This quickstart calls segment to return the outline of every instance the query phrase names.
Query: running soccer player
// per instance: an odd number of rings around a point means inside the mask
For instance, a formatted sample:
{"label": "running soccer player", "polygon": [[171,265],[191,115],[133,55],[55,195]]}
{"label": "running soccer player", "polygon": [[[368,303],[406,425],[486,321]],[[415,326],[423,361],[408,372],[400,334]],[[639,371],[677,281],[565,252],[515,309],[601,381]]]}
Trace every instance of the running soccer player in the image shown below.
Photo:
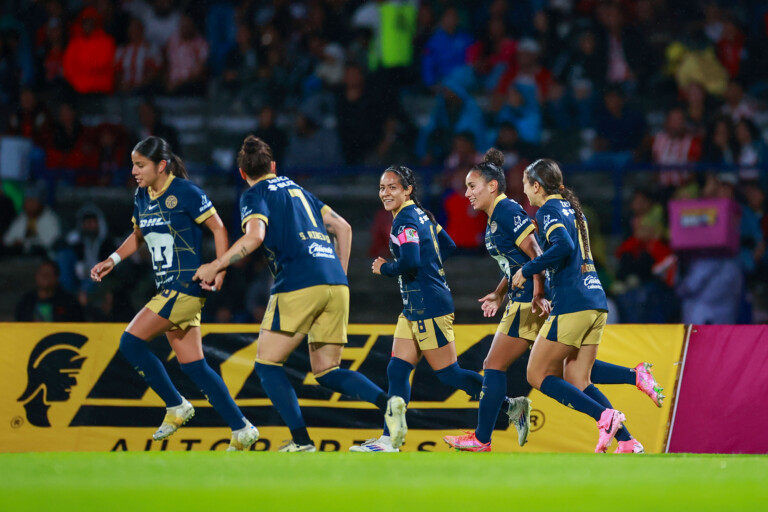
{"label": "running soccer player", "polygon": [[[307,334],[312,372],[321,385],[334,391],[372,403],[385,412],[385,421],[392,434],[393,445],[402,446],[407,430],[405,420],[406,402],[399,396],[390,396],[360,373],[340,368],[343,347],[347,342],[347,328],[349,312],[349,291],[346,273],[350,254],[352,230],[349,224],[329,207],[287,177],[276,175],[276,167],[271,148],[263,141],[252,135],[246,138],[238,154],[240,173],[250,186],[241,197],[241,225],[245,234],[225,253],[212,262],[201,266],[194,275],[195,280],[210,282],[226,267],[260,248],[266,255],[275,280],[265,315],[261,324],[255,367],[265,391],[290,430],[293,439],[278,450],[285,452],[316,452],[300,410],[296,394],[286,375],[283,364]],[[337,251],[331,241],[329,233],[337,238]]]}
{"label": "running soccer player", "polygon": [[[484,364],[483,392],[478,409],[478,425],[476,431],[464,435],[443,437],[447,444],[461,451],[490,451],[491,435],[507,388],[506,369],[530,348],[550,311],[550,304],[547,299],[543,272],[525,282],[522,288],[509,290],[509,301]],[[474,209],[485,212],[488,216],[485,238],[485,245],[490,255],[498,262],[504,276],[495,291],[479,299],[485,317],[493,317],[501,307],[513,274],[519,268],[542,253],[534,233],[534,225],[521,205],[504,194],[506,183],[503,169],[504,155],[498,150],[492,147],[486,154],[482,162],[469,171],[466,180],[467,196]],[[591,374],[592,382],[599,384],[634,384],[660,406],[663,395],[651,372],[649,363],[641,363],[633,369],[596,361]],[[515,425],[520,446],[525,444],[529,430],[530,400],[524,397],[515,404],[524,408]]]}
{"label": "running soccer player", "polygon": [[605,294],[595,269],[589,243],[588,226],[579,201],[574,192],[564,186],[562,173],[557,163],[549,159],[540,159],[527,167],[523,175],[524,192],[532,205],[540,207],[536,216],[540,234],[544,242],[544,252],[526,263],[513,275],[511,283],[514,288],[524,288],[527,280],[547,269],[551,272],[552,311],[539,332],[532,349],[527,372],[529,383],[541,392],[565,405],[592,417],[597,421],[599,437],[595,452],[604,453],[615,436],[618,441],[617,453],[643,453],[643,447],[623,426],[625,415],[612,407],[611,402],[589,381],[607,317],[607,303]]}
{"label": "running soccer player", "polygon": [[120,351],[135,369],[166,404],[166,414],[159,429],[152,435],[154,440],[161,440],[171,435],[194,415],[194,407],[174,387],[162,363],[147,347],[147,342],[164,333],[176,355],[182,371],[188,375],[232,429],[232,437],[227,451],[245,451],[259,438],[259,432],[244,416],[231,397],[222,379],[207,363],[203,354],[200,326],[205,290],[215,292],[221,289],[225,273],[220,273],[202,286],[191,279],[201,260],[202,224],[213,232],[217,254],[225,253],[228,244],[226,229],[211,202],[203,191],[187,179],[186,167],[164,139],[152,136],[140,141],[132,151],[132,173],[138,184],[134,199],[133,232],[110,257],[94,266],[90,273],[92,280],[99,282],[121,261],[135,253],[145,241],[151,256],[158,292],[134,318],[121,336]]}
{"label": "running soccer player", "polygon": [[[395,328],[392,355],[387,370],[390,394],[410,398],[410,374],[423,354],[441,382],[456,389],[461,389],[475,399],[479,398],[483,379],[478,373],[460,368],[457,362],[453,328],[454,306],[443,268],[443,259],[452,253],[456,246],[449,236],[435,220],[432,214],[422,207],[417,197],[416,180],[412,170],[403,166],[391,166],[385,170],[380,179],[379,196],[386,210],[392,212],[394,219],[390,236],[390,249],[395,260],[391,262],[379,257],[372,264],[372,273],[398,279],[404,307]],[[386,427],[383,435],[350,449],[357,452],[388,452],[399,451]]]}

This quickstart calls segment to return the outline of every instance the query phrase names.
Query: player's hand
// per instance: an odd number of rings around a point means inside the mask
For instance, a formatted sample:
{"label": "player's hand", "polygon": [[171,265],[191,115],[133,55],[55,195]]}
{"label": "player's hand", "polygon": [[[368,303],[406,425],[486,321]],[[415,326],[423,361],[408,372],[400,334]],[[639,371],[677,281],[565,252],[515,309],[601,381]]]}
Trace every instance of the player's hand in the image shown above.
{"label": "player's hand", "polygon": [[214,279],[213,284],[208,284],[210,283],[201,280],[201,288],[207,291],[213,292],[217,292],[222,290],[224,278],[226,273],[225,271],[219,271]]}
{"label": "player's hand", "polygon": [[217,267],[213,261],[212,263],[204,264],[199,267],[193,277],[193,280],[197,281],[201,281],[201,287],[206,290],[211,291],[216,291],[219,289],[216,285],[217,271]]}
{"label": "player's hand", "polygon": [[493,317],[497,312],[500,308],[503,301],[503,296],[499,296],[496,292],[492,292],[481,298],[477,300],[481,303],[481,308],[483,312],[484,317]]}
{"label": "player's hand", "polygon": [[373,262],[371,267],[374,274],[381,275],[381,271],[380,270],[382,265],[388,262],[387,261],[387,260],[381,257],[377,257]]}
{"label": "player's hand", "polygon": [[110,258],[108,258],[93,266],[90,272],[90,278],[95,282],[101,282],[103,277],[109,274],[115,266],[114,261]]}
{"label": "player's hand", "polygon": [[523,275],[522,272],[522,268],[519,268],[513,277],[512,282],[512,286],[515,288],[522,288],[527,280]]}
{"label": "player's hand", "polygon": [[548,316],[551,311],[551,303],[547,299],[542,296],[538,296],[533,298],[531,305],[531,310],[534,315],[537,311],[541,312],[539,314],[540,317]]}

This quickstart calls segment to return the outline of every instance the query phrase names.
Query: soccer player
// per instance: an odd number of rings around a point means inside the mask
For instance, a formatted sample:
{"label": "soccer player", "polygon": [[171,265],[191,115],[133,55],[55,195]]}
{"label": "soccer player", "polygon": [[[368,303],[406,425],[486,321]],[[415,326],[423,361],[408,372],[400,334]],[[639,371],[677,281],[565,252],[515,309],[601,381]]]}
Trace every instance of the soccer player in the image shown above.
{"label": "soccer player", "polygon": [[617,453],[643,453],[643,447],[623,426],[625,415],[612,407],[611,403],[589,380],[607,318],[607,303],[605,294],[595,269],[589,243],[588,226],[579,201],[574,192],[564,186],[562,173],[557,163],[549,159],[539,159],[527,167],[523,175],[524,192],[532,205],[539,207],[536,218],[540,235],[544,243],[544,252],[526,263],[513,275],[511,285],[516,288],[523,288],[528,280],[546,269],[550,270],[553,299],[551,312],[538,334],[532,349],[527,370],[528,381],[536,389],[565,405],[593,417],[597,422],[599,437],[595,452],[604,453],[615,436],[618,441]]}
{"label": "soccer player", "polygon": [[[509,290],[509,301],[484,364],[483,392],[478,408],[478,425],[476,431],[459,436],[447,436],[443,438],[450,446],[463,451],[490,451],[491,434],[507,388],[506,369],[530,348],[550,311],[550,304],[546,298],[546,290],[543,273],[537,273],[522,288]],[[504,155],[498,150],[492,147],[486,154],[482,162],[469,171],[466,180],[467,196],[474,209],[485,212],[488,216],[485,238],[486,248],[499,265],[504,276],[495,291],[479,299],[485,317],[493,317],[503,304],[513,272],[542,253],[534,233],[534,225],[521,205],[504,194],[506,183],[503,169]],[[663,397],[647,363],[641,363],[633,369],[596,361],[591,374],[592,382],[600,384],[634,384],[648,395],[660,407]],[[517,414],[518,421],[515,425],[520,446],[524,445],[527,438],[530,413],[530,400],[525,398],[515,404],[524,408],[523,414]]]}
{"label": "soccer player", "polygon": [[194,415],[194,408],[174,387],[162,363],[147,347],[147,342],[164,332],[176,355],[182,371],[190,377],[232,429],[232,438],[227,451],[245,451],[259,438],[259,432],[244,416],[231,397],[222,379],[207,363],[203,354],[200,328],[201,312],[205,299],[204,289],[213,292],[221,289],[225,273],[214,276],[208,284],[202,286],[191,279],[201,260],[202,224],[213,232],[217,254],[225,253],[228,244],[226,229],[211,202],[203,191],[188,180],[185,166],[164,139],[152,136],[140,141],[132,151],[132,173],[138,185],[134,198],[133,232],[114,253],[91,269],[91,278],[99,283],[122,260],[132,255],[145,241],[151,256],[158,292],[134,318],[121,336],[120,351],[147,383],[166,402],[166,414],[160,427],[153,435],[153,440],[161,440],[171,435]]}
{"label": "soccer player", "polygon": [[[386,424],[392,433],[393,445],[402,446],[407,430],[405,419],[406,402],[399,396],[390,396],[360,373],[340,368],[342,350],[347,341],[347,329],[349,310],[349,291],[346,273],[350,254],[352,230],[349,224],[329,207],[287,177],[277,175],[271,147],[251,134],[244,141],[238,155],[239,171],[250,187],[241,197],[241,225],[245,234],[225,253],[212,262],[201,266],[193,278],[211,283],[220,271],[259,248],[265,253],[275,281],[265,315],[261,324],[255,367],[265,391],[290,430],[293,439],[278,450],[285,452],[314,452],[316,448],[309,435],[299,408],[297,397],[286,375],[283,364],[307,334],[312,372],[320,384],[334,391],[372,403],[384,411]],[[329,234],[336,236],[337,251],[332,243]]]}
{"label": "soccer player", "polygon": [[[478,373],[460,368],[457,362],[453,328],[454,308],[451,292],[446,280],[442,262],[457,246],[435,220],[432,214],[422,207],[417,197],[416,180],[412,170],[403,166],[391,166],[385,170],[380,179],[379,196],[386,210],[392,212],[394,218],[390,236],[390,249],[394,257],[392,263],[379,256],[372,264],[373,273],[398,279],[404,307],[395,328],[392,355],[387,370],[390,394],[410,398],[410,374],[423,354],[441,382],[457,389],[461,389],[475,399],[479,398],[483,379]],[[350,449],[357,452],[389,452],[398,451],[386,427],[382,436]]]}

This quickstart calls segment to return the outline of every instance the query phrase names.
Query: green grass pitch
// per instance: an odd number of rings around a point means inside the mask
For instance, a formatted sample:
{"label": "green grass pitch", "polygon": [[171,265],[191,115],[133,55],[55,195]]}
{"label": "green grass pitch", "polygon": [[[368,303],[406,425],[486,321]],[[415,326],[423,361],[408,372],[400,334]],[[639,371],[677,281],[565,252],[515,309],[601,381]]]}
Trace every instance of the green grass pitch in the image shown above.
{"label": "green grass pitch", "polygon": [[768,510],[768,456],[684,455],[513,454],[431,453],[371,454],[325,453],[306,454],[195,452],[157,452],[149,453],[66,453],[0,454],[0,512],[35,511],[192,511],[355,511],[420,512],[453,510],[465,512],[485,511],[586,510],[641,511]]}

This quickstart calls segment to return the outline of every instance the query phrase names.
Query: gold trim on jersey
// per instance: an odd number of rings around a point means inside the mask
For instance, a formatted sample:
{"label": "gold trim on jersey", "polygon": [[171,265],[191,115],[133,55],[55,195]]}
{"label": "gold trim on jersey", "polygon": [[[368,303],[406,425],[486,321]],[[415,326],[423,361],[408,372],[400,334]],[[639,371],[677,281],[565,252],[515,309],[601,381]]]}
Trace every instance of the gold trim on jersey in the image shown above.
{"label": "gold trim on jersey", "polygon": [[262,181],[275,178],[277,177],[276,174],[272,173],[267,173],[266,175],[262,176],[255,181],[254,184],[254,185]]}
{"label": "gold trim on jersey", "polygon": [[393,218],[397,216],[397,214],[405,208],[406,207],[414,204],[416,203],[412,200],[408,200],[404,202],[403,202],[399,208],[398,209],[393,211]]}
{"label": "gold trim on jersey", "polygon": [[324,205],[321,209],[320,214],[321,212],[321,216],[323,216],[327,213],[333,210],[332,209],[330,206],[326,205]]}
{"label": "gold trim on jersey", "polygon": [[529,225],[517,238],[515,242],[516,247],[520,247],[520,246],[522,242],[527,236],[533,232],[535,228],[533,224],[529,224]]}
{"label": "gold trim on jersey", "polygon": [[557,223],[553,225],[547,230],[545,238],[549,243],[549,237],[552,231],[558,227],[563,227],[561,228],[566,229],[564,225],[561,223]]}
{"label": "gold trim on jersey", "polygon": [[560,194],[551,194],[553,195],[546,196],[545,199],[545,203],[550,200],[553,199],[564,200],[563,196]]}
{"label": "gold trim on jersey", "polygon": [[488,214],[488,220],[487,222],[489,225],[491,221],[491,217],[495,208],[500,201],[507,198],[507,196],[503,193],[496,197],[496,198],[492,204],[492,205]]}
{"label": "gold trim on jersey", "polygon": [[443,227],[442,226],[438,224],[436,229],[436,233],[439,234],[443,229]]}
{"label": "gold trim on jersey", "polygon": [[257,213],[246,216],[242,221],[241,224],[241,228],[244,233],[246,231],[245,226],[247,222],[253,218],[257,218],[261,220],[268,226],[268,219],[265,215]]}
{"label": "gold trim on jersey", "polygon": [[154,193],[150,186],[147,189],[150,200],[155,200],[162,196],[167,190],[172,182],[175,178],[175,175],[169,174],[167,179],[165,183],[161,189],[156,193]]}
{"label": "gold trim on jersey", "polygon": [[204,222],[209,218],[215,214],[217,213],[215,207],[213,207],[208,210],[199,216],[195,219],[195,223],[200,224]]}

